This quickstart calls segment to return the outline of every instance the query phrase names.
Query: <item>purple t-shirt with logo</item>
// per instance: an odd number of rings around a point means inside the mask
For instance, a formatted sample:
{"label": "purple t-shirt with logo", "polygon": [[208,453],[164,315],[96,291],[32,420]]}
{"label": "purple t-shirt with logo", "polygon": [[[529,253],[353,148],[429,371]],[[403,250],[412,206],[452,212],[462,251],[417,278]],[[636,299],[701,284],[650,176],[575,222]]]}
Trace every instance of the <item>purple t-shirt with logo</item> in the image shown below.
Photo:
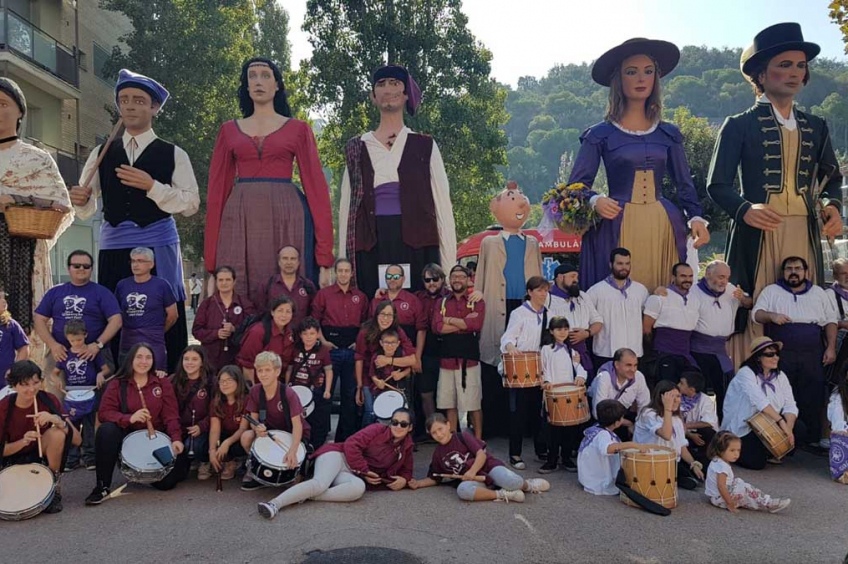
{"label": "purple t-shirt with logo", "polygon": [[121,312],[116,298],[108,289],[101,285],[93,282],[80,286],[68,282],[53,287],[44,295],[35,312],[53,320],[52,335],[55,340],[69,348],[69,344],[63,332],[66,322],[72,320],[82,320],[86,327],[87,333],[87,342],[94,342],[102,333],[108,323],[108,318]]}
{"label": "purple t-shirt with logo", "polygon": [[12,319],[5,325],[0,325],[0,388],[6,385],[5,377],[6,373],[15,361],[16,351],[22,347],[29,344],[29,340],[18,322]]}
{"label": "purple t-shirt with logo", "polygon": [[64,372],[67,386],[92,386],[96,385],[96,377],[105,364],[100,353],[92,360],[88,361],[80,358],[79,354],[68,350],[67,359],[56,363],[56,367],[60,370]]}
{"label": "purple t-shirt with logo", "polygon": [[167,362],[165,350],[165,335],[166,309],[176,303],[176,296],[169,282],[153,275],[147,282],[139,283],[132,277],[121,280],[117,285],[115,294],[121,307],[123,321],[120,351],[125,352],[138,342],[145,342],[151,345],[154,350],[156,369],[165,369]]}

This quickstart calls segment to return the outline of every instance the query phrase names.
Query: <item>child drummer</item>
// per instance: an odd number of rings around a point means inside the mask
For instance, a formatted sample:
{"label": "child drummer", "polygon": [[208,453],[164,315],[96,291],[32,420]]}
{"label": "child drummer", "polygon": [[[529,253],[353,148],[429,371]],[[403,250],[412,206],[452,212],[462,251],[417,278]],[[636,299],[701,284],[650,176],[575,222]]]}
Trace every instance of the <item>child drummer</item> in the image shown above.
{"label": "child drummer", "polygon": [[[550,319],[549,330],[554,342],[541,347],[542,382],[542,388],[546,391],[556,391],[562,384],[573,384],[584,387],[588,376],[582,365],[579,353],[571,348],[568,341],[570,326],[567,318],[558,316]],[[565,470],[569,472],[577,472],[577,466],[572,458],[572,451],[578,447],[582,429],[580,425],[563,426],[552,423],[548,413],[548,453],[547,460],[539,470],[540,475],[550,473],[557,469],[560,456]]]}
{"label": "child drummer", "polygon": [[[255,375],[259,382],[251,388],[245,409],[260,425],[251,425],[251,429],[243,432],[240,441],[245,452],[249,453],[255,438],[268,436],[268,430],[279,430],[291,433],[293,446],[308,441],[310,436],[310,426],[303,416],[303,408],[295,391],[279,382],[282,371],[282,361],[279,355],[270,351],[264,351],[257,355],[254,362]],[[248,472],[241,486],[242,491],[250,491],[267,487],[257,481]],[[291,448],[285,456],[284,462],[288,468],[298,468],[297,448]]]}
{"label": "child drummer", "polygon": [[[370,364],[367,386],[363,388],[364,399],[363,414],[363,427],[372,424],[377,420],[374,411],[374,402],[381,392],[388,389],[387,385],[397,388],[408,398],[409,378],[411,372],[411,367],[402,368],[395,365],[395,359],[404,356],[400,346],[400,336],[397,330],[390,328],[383,331],[380,336],[379,346]],[[388,359],[387,365],[384,360]]]}

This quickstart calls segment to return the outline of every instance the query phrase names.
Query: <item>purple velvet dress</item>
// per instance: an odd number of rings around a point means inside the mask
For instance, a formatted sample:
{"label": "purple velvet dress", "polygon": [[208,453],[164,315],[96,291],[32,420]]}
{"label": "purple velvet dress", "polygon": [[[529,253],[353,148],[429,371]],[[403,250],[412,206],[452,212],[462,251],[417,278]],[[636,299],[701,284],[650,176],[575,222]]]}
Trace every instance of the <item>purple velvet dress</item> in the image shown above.
{"label": "purple velvet dress", "polygon": [[[602,122],[586,130],[581,137],[581,147],[568,183],[580,182],[592,187],[602,159],[606,169],[609,187],[609,197],[615,200],[625,210],[612,220],[602,219],[583,236],[580,263],[580,285],[586,289],[609,275],[609,252],[621,244],[623,216],[637,224],[642,209],[639,205],[625,206],[640,196],[634,193],[635,188],[642,190],[661,204],[671,228],[665,231],[674,239],[658,245],[656,241],[649,243],[651,248],[631,249],[633,262],[657,252],[659,247],[674,248],[677,255],[672,262],[686,262],[687,219],[700,216],[702,212],[684,151],[682,134],[677,127],[662,121],[650,133],[638,134],[625,132],[609,122]],[[667,172],[676,188],[678,199],[686,214],[686,219],[676,204],[662,197],[662,180]],[[652,177],[654,186],[640,187],[640,183],[649,182]],[[670,269],[662,277],[671,277]],[[637,280],[648,286],[650,281]],[[643,221],[652,222],[647,216]]]}

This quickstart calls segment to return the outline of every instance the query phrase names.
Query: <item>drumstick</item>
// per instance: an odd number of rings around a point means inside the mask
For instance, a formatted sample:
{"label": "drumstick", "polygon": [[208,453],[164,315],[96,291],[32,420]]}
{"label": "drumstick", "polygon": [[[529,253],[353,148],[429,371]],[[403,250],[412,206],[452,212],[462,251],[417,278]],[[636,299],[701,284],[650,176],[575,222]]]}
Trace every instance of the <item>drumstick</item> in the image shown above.
{"label": "drumstick", "polygon": [[34,407],[34,418],[33,420],[37,434],[38,452],[39,459],[43,458],[42,439],[40,429],[37,419],[38,413],[37,398],[37,394],[34,398],[33,409]]}
{"label": "drumstick", "polygon": [[[283,443],[275,436],[266,429],[267,435],[270,439],[274,441],[277,445],[281,447],[287,452],[289,447]],[[244,414],[243,416],[250,424],[255,426],[264,425],[248,414]]]}
{"label": "drumstick", "polygon": [[[463,476],[455,474],[434,474],[434,476],[446,479],[463,480]],[[486,480],[486,477],[481,475],[477,475],[474,477],[474,481],[483,482]]]}
{"label": "drumstick", "polygon": [[95,173],[97,173],[102,162],[112,142],[115,138],[123,125],[122,118],[119,118],[115,124],[107,140],[104,144],[97,158],[93,167],[83,181],[81,185],[87,189],[93,178]]}
{"label": "drumstick", "polygon": [[383,382],[385,387],[393,391],[399,392],[400,394],[401,390],[389,384],[388,383],[388,382],[384,380]]}
{"label": "drumstick", "polygon": [[[151,418],[148,418],[146,423],[147,423],[148,436],[150,440],[151,439],[155,438],[156,434]],[[146,402],[141,388],[137,383],[137,387],[142,405],[142,409],[147,410]]]}

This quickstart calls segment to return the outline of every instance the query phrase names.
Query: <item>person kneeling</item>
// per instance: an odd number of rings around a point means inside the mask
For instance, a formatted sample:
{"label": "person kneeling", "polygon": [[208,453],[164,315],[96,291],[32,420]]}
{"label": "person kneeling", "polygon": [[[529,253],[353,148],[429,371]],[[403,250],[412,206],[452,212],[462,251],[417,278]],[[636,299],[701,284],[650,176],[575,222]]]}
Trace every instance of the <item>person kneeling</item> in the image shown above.
{"label": "person kneeling", "polygon": [[[137,343],[129,351],[112,381],[108,385],[103,395],[98,413],[101,424],[95,435],[95,447],[96,485],[85,501],[86,505],[98,505],[108,498],[115,466],[121,454],[124,439],[132,432],[151,428],[155,431],[166,434],[170,439],[170,447],[173,455],[179,456],[184,450],[176,395],[169,379],[156,376],[154,350],[146,343]],[[172,469],[164,478],[150,485],[161,490],[171,490],[188,474]]]}
{"label": "person kneeling", "polygon": [[619,491],[615,484],[617,475],[621,466],[619,453],[625,449],[637,449],[645,453],[652,445],[633,442],[623,442],[614,431],[626,423],[624,422],[628,409],[617,400],[605,399],[596,404],[596,411],[598,423],[584,430],[584,437],[579,447],[577,463],[578,471],[578,480],[586,492],[597,495],[618,495]]}
{"label": "person kneeling", "polygon": [[[9,387],[14,391],[0,401],[0,468],[21,464],[40,463],[46,460],[48,466],[57,477],[61,473],[63,459],[70,445],[78,446],[82,443],[80,434],[69,422],[60,415],[60,402],[53,394],[41,391],[42,377],[41,369],[31,360],[22,360],[13,363],[6,378]],[[57,486],[53,499],[44,513],[57,513],[62,510],[62,498]]]}
{"label": "person kneeling", "polygon": [[[303,417],[303,409],[297,394],[291,387],[285,386],[279,381],[282,370],[282,361],[279,355],[270,351],[258,353],[253,364],[258,384],[251,388],[247,401],[246,410],[260,425],[251,425],[251,429],[243,431],[240,441],[245,452],[249,454],[256,438],[268,437],[268,430],[278,430],[292,434],[291,446],[283,459],[284,465],[291,470],[300,466],[297,455],[298,449],[293,445],[298,445],[302,442],[309,443],[310,427]],[[240,488],[245,491],[260,489],[268,486],[256,480],[249,470]]]}
{"label": "person kneeling", "polygon": [[[433,413],[426,421],[427,431],[437,443],[426,478],[419,480],[412,479],[409,484],[410,489],[419,489],[434,486],[446,482],[457,486],[457,494],[460,499],[467,501],[505,501],[524,502],[525,493],[538,493],[548,491],[550,487],[549,481],[542,479],[525,479],[506,467],[502,461],[488,455],[485,450],[486,445],[469,432],[451,432],[451,428],[445,416],[440,413]],[[493,491],[492,486],[499,488]]]}

